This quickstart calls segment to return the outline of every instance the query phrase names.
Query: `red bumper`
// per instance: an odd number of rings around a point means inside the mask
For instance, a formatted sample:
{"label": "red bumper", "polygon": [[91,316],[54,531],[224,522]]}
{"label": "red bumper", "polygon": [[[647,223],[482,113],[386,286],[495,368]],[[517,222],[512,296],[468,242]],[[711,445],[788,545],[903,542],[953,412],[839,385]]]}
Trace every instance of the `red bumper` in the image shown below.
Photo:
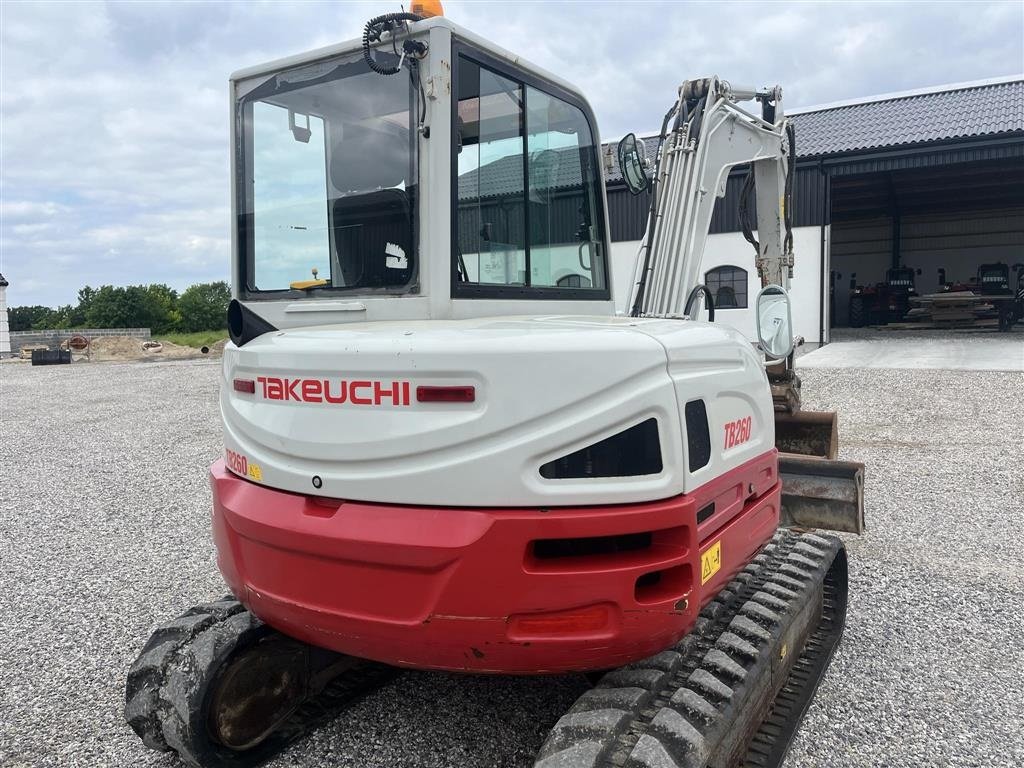
{"label": "red bumper", "polygon": [[[210,469],[214,504],[213,527],[219,566],[232,591],[254,613],[289,636],[349,654],[407,667],[485,672],[532,673],[611,668],[660,652],[690,630],[701,607],[759,550],[777,528],[780,496],[774,450],[691,494],[656,502],[588,508],[518,509],[476,509],[398,506],[331,500],[272,490],[230,474],[220,460]],[[701,552],[721,544],[721,568],[702,585]],[[703,519],[713,501],[715,512],[698,524],[698,509]]]}

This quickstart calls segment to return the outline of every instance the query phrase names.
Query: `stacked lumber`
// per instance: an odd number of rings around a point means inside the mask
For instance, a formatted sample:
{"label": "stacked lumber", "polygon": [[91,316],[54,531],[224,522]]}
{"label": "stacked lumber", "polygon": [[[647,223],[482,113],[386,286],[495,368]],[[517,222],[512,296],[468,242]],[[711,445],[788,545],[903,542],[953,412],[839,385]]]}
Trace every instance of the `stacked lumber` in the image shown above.
{"label": "stacked lumber", "polygon": [[901,323],[892,323],[884,327],[891,329],[958,328],[997,328],[999,323],[999,315],[997,307],[988,297],[968,291],[939,293],[910,298],[911,308]]}

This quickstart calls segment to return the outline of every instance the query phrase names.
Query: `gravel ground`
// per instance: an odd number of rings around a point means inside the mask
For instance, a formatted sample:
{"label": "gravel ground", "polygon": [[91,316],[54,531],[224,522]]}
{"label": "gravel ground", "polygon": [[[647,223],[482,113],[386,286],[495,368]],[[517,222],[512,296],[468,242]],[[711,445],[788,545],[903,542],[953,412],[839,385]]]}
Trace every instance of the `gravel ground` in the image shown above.
{"label": "gravel ground", "polygon": [[[154,624],[198,602],[224,594],[208,532],[209,496],[204,470],[220,453],[216,363],[91,364],[46,368],[4,363],[0,373],[0,766],[174,766],[172,758],[146,751],[121,719],[125,672]],[[1024,763],[1024,568],[1021,375],[1004,373],[817,369],[803,374],[807,406],[840,411],[843,456],[867,463],[868,534],[850,538],[852,597],[847,632],[795,744],[787,766],[1009,766]],[[581,678],[482,678],[407,672],[274,762],[274,767],[524,766],[560,713],[585,689]]]}

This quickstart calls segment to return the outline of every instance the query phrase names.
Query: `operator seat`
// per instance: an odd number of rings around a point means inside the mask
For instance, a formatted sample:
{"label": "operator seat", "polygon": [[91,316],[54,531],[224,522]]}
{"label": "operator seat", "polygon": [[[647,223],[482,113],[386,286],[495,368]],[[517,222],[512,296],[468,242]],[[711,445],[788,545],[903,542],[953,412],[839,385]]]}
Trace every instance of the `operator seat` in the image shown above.
{"label": "operator seat", "polygon": [[340,194],[331,201],[333,245],[338,261],[334,275],[340,275],[343,286],[376,288],[399,287],[408,284],[414,272],[412,215],[415,185],[409,185],[410,157],[408,130],[384,125],[379,121],[372,127],[356,124],[345,124],[343,131],[343,139],[334,146],[330,161],[331,184]]}

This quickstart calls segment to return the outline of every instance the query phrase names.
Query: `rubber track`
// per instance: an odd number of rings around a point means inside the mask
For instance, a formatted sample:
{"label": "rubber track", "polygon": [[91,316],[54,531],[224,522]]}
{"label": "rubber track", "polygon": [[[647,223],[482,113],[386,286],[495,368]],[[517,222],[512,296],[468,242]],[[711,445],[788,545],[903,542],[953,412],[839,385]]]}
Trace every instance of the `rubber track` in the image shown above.
{"label": "rubber track", "polygon": [[243,606],[230,596],[218,601],[195,606],[182,615],[156,628],[131,667],[127,676],[125,716],[128,723],[150,749],[165,751],[171,750],[164,735],[160,715],[163,708],[160,696],[162,687],[166,684],[170,667],[183,648],[204,630],[244,610]]}
{"label": "rubber track", "polygon": [[205,713],[196,713],[203,706],[195,699],[208,676],[206,666],[224,660],[237,638],[265,637],[275,633],[231,596],[218,601],[197,606],[155,630],[129,671],[126,688],[125,719],[147,746],[158,751],[174,751],[186,763],[204,768],[253,766],[264,762],[289,744],[335,716],[341,709],[390,680],[398,672],[394,668],[372,662],[362,662],[335,678],[319,694],[303,703],[264,743],[247,752],[233,752],[213,743],[203,727],[197,727],[197,722],[205,724]]}
{"label": "rubber track", "polygon": [[845,571],[829,570],[824,581],[822,619],[806,642],[803,652],[794,665],[785,683],[776,695],[770,712],[751,741],[743,764],[744,768],[765,768],[782,765],[798,727],[830,662],[843,632],[847,595]]}
{"label": "rubber track", "polygon": [[[845,615],[845,552],[838,538],[783,530],[702,611],[694,630],[669,650],[606,674],[595,688],[583,694],[553,728],[537,756],[534,768],[722,768],[735,765],[778,766],[841,633]],[[806,652],[794,657],[805,643],[801,631],[810,627]],[[826,577],[835,563],[836,571],[830,582]]]}

